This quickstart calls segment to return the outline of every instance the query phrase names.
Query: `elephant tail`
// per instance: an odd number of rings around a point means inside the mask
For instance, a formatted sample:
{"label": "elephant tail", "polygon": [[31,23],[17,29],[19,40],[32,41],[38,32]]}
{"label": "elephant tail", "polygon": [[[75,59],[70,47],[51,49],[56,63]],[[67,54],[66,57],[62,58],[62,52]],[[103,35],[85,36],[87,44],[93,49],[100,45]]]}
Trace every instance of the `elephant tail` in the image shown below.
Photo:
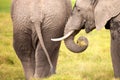
{"label": "elephant tail", "polygon": [[43,39],[41,29],[41,25],[40,27],[41,23],[42,22],[35,22],[34,24],[37,35],[41,45],[42,49],[43,49],[48,60],[48,62],[50,66],[50,71],[52,75],[54,72],[52,63],[48,52],[45,46]]}

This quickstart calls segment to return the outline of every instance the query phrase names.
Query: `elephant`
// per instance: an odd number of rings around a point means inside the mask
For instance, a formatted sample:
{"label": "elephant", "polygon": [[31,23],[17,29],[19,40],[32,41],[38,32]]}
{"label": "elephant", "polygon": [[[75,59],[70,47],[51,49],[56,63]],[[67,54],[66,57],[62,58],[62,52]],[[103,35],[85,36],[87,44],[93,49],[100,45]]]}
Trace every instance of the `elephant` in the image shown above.
{"label": "elephant", "polygon": [[22,64],[25,75],[26,80],[30,80],[32,78],[43,78],[48,77],[56,72],[56,68],[59,50],[61,42],[54,42],[50,40],[53,37],[58,37],[63,36],[65,24],[67,21],[72,11],[72,7],[71,2],[70,0],[12,0],[11,12],[11,16],[13,24],[13,46],[16,53]]}
{"label": "elephant", "polygon": [[[120,1],[118,0],[76,0],[76,2],[71,15],[70,16],[67,23],[66,24],[64,32],[64,37],[52,39],[54,41],[60,41],[64,39],[65,44],[68,49],[73,52],[78,53],[82,52],[87,49],[88,43],[88,42],[87,38],[83,37],[83,36],[78,39],[77,42],[78,44],[75,43],[74,40],[75,35],[80,32],[81,29],[85,29],[86,33],[88,33],[95,29],[99,30],[104,27],[109,30],[110,30],[111,38],[111,48],[110,46],[112,62],[113,65],[114,75],[117,79],[118,78],[120,77]],[[82,44],[80,43],[84,43],[84,45]]]}

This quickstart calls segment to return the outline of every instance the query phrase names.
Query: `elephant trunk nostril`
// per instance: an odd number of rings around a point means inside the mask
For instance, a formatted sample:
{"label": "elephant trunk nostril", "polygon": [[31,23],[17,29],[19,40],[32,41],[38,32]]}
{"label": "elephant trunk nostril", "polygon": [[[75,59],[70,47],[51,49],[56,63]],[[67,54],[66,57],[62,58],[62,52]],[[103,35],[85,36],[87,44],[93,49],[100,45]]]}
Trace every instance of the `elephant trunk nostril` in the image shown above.
{"label": "elephant trunk nostril", "polygon": [[86,37],[82,36],[78,38],[77,43],[80,47],[84,46],[88,46],[88,39]]}

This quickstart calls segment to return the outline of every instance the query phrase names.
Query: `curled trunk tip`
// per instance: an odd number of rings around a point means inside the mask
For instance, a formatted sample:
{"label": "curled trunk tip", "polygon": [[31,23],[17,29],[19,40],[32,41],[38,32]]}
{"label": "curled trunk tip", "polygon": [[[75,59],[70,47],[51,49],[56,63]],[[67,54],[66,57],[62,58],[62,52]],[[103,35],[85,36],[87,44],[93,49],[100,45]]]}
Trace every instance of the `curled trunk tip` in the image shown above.
{"label": "curled trunk tip", "polygon": [[68,49],[73,52],[78,53],[82,52],[87,49],[88,45],[88,39],[86,37],[82,36],[78,38],[77,43],[74,42],[74,36],[70,36],[69,38],[65,39],[65,44]]}

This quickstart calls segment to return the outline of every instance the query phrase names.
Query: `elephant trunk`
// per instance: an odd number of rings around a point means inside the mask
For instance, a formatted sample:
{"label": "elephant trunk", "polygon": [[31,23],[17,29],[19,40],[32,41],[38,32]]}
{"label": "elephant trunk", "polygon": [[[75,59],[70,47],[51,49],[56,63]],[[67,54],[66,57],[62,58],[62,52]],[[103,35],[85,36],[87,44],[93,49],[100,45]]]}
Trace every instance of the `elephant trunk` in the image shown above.
{"label": "elephant trunk", "polygon": [[88,41],[86,37],[82,36],[78,38],[77,43],[75,43],[74,39],[75,35],[79,32],[76,33],[76,30],[73,34],[64,40],[66,46],[69,50],[73,52],[78,53],[82,52],[87,49],[88,45]]}
{"label": "elephant trunk", "polygon": [[86,38],[82,36],[78,38],[77,43],[77,45],[74,41],[74,38],[77,33],[81,30],[84,23],[83,22],[82,18],[83,17],[79,18],[79,21],[76,16],[76,19],[72,19],[74,18],[72,17],[70,18],[69,19],[65,27],[64,34],[65,35],[70,32],[73,31],[74,31],[69,37],[64,40],[66,47],[71,51],[76,53],[83,52],[85,49],[86,51],[86,49],[88,46],[88,42],[87,38]]}

